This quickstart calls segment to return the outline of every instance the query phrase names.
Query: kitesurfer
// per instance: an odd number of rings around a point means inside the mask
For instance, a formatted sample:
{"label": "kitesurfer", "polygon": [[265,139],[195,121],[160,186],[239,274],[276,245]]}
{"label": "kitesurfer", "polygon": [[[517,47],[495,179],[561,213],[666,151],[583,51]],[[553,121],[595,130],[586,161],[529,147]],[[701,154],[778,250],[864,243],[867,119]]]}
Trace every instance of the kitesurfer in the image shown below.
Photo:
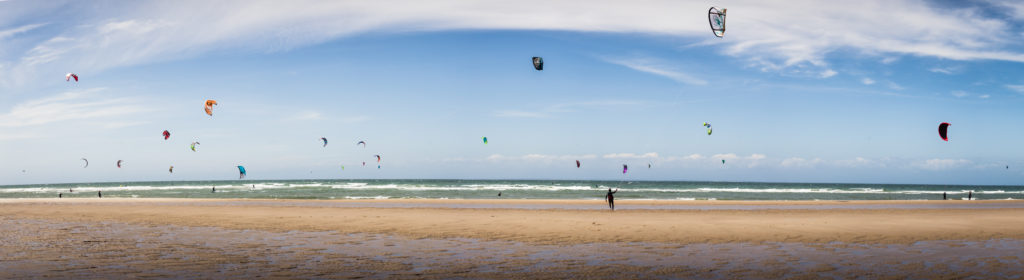
{"label": "kitesurfer", "polygon": [[969,191],[969,193],[968,200],[972,200],[972,191]]}
{"label": "kitesurfer", "polygon": [[501,197],[502,196],[502,192],[499,192],[498,197]]}
{"label": "kitesurfer", "polygon": [[617,188],[614,192],[610,187],[606,195],[606,199],[609,204],[610,209],[614,210],[614,198],[613,194],[617,192],[618,190]]}
{"label": "kitesurfer", "polygon": [[943,194],[943,200],[947,200],[947,194],[945,191]]}

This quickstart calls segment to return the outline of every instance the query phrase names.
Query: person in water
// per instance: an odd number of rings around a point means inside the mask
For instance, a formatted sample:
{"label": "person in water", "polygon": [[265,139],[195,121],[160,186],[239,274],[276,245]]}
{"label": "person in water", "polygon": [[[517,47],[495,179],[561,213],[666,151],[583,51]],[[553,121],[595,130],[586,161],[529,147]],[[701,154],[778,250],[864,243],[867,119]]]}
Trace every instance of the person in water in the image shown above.
{"label": "person in water", "polygon": [[614,192],[610,187],[606,195],[606,200],[609,204],[610,209],[614,210],[614,198],[613,194],[617,192],[618,190],[617,188]]}
{"label": "person in water", "polygon": [[59,193],[59,198],[62,198],[62,193]]}
{"label": "person in water", "polygon": [[98,197],[101,198],[102,198],[102,194],[101,191],[98,191]]}
{"label": "person in water", "polygon": [[212,187],[211,193],[215,193],[216,191],[215,187]]}

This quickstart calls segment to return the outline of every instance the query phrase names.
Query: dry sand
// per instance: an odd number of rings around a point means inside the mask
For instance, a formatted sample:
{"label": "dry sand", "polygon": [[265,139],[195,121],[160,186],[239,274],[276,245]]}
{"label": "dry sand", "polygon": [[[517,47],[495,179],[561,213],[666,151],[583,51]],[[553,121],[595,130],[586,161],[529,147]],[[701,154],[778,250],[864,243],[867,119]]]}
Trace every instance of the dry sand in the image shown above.
{"label": "dry sand", "polygon": [[[521,200],[295,201],[251,200],[125,199],[0,199],[4,260],[0,277],[44,276],[73,278],[127,275],[162,277],[181,275],[212,277],[278,276],[285,277],[386,277],[583,278],[604,277],[609,278],[779,276],[821,277],[826,276],[914,276],[934,278],[977,276],[976,272],[991,277],[1019,273],[1024,226],[1024,207],[942,209],[941,206],[987,205],[976,201],[902,202],[794,202],[620,201],[617,210],[513,209],[500,207],[528,204],[553,205],[602,204],[598,201],[525,201]],[[854,205],[896,204],[929,206],[925,209],[805,209],[713,210],[727,205]],[[711,210],[628,210],[633,205],[709,205]],[[414,208],[378,207],[382,205],[428,205]],[[217,236],[247,236],[243,243]],[[849,256],[824,261],[835,254]],[[902,255],[917,256],[907,263]],[[961,258],[970,254],[974,264]]]}

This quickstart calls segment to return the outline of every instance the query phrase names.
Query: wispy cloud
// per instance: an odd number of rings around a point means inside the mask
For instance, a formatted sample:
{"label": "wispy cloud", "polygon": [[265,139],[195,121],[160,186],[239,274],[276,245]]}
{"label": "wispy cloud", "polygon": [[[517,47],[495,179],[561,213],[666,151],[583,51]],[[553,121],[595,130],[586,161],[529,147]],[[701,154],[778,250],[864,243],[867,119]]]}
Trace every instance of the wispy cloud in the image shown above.
{"label": "wispy cloud", "polygon": [[929,69],[930,72],[952,75],[958,73],[960,68],[958,67],[934,67]]}
{"label": "wispy cloud", "polygon": [[970,96],[970,93],[963,91],[958,91],[960,90],[951,92],[951,95],[955,96],[953,97],[961,98],[965,97]]}
{"label": "wispy cloud", "polygon": [[831,69],[827,69],[821,73],[820,76],[822,78],[828,78],[834,76],[838,74],[839,73]]}
{"label": "wispy cloud", "polygon": [[[171,4],[145,1],[105,4],[73,2],[53,9],[75,10],[77,16],[64,23],[68,28],[48,29],[39,42],[29,46],[0,45],[0,53],[24,55],[3,58],[0,76],[10,79],[37,77],[36,72],[58,72],[64,69],[89,69],[94,72],[109,68],[194,57],[212,51],[280,51],[368,32],[430,32],[450,30],[534,30],[647,34],[689,38],[721,44],[720,52],[771,68],[782,69],[800,65],[828,69],[827,54],[841,50],[851,50],[882,57],[883,63],[902,54],[956,60],[995,60],[1024,62],[1024,54],[1014,48],[1015,24],[979,11],[981,7],[952,8],[918,0],[875,0],[840,2],[800,1],[783,6],[773,1],[739,0],[731,2],[736,12],[729,19],[730,29],[724,40],[711,41],[706,18],[698,12],[707,10],[707,3],[666,0],[635,2],[607,1],[546,1],[542,0],[470,1],[453,0],[423,1],[290,1],[228,0],[215,2],[187,0]],[[706,81],[671,66],[633,62],[621,62],[624,66],[690,84],[703,85]],[[9,34],[38,30],[43,21],[4,30]],[[1019,18],[1020,5],[1011,1],[995,1],[1012,8],[1013,16]],[[901,11],[898,17],[877,11]],[[24,18],[46,18],[41,15],[18,15]]]}
{"label": "wispy cloud", "polygon": [[18,34],[27,32],[47,24],[43,23],[38,23],[36,24],[30,24],[10,29],[0,30],[0,40],[3,40]]}
{"label": "wispy cloud", "polygon": [[649,153],[640,154],[630,153],[616,153],[606,154],[602,156],[602,158],[609,159],[649,159],[658,158],[658,153],[651,152]]}
{"label": "wispy cloud", "polygon": [[592,154],[572,155],[560,155],[538,154],[529,154],[518,156],[510,156],[498,154],[493,154],[485,158],[490,161],[545,161],[543,162],[558,161],[583,160],[588,159],[596,159],[597,155]]}
{"label": "wispy cloud", "polygon": [[50,97],[33,100],[16,105],[7,113],[0,115],[0,127],[22,127],[33,126],[65,121],[76,121],[130,115],[152,110],[141,105],[138,101],[128,98],[108,98],[100,95],[102,88],[67,92]]}
{"label": "wispy cloud", "polygon": [[637,71],[644,72],[668,78],[678,82],[693,85],[707,85],[708,82],[668,66],[649,58],[644,58],[642,59],[606,59],[607,62],[623,66]]}
{"label": "wispy cloud", "polygon": [[781,166],[791,168],[803,168],[814,167],[824,162],[825,161],[819,158],[810,159],[806,159],[798,157],[792,157],[783,160],[780,164]]}
{"label": "wispy cloud", "polygon": [[927,170],[935,171],[946,170],[963,167],[972,163],[970,160],[962,159],[929,159],[927,160],[919,161],[912,163],[912,167]]}
{"label": "wispy cloud", "polygon": [[1011,90],[1018,92],[1016,93],[1024,94],[1024,85],[1006,85],[1007,88]]}
{"label": "wispy cloud", "polygon": [[875,81],[872,79],[868,78],[864,78],[860,81],[865,85],[870,85],[875,84]]}

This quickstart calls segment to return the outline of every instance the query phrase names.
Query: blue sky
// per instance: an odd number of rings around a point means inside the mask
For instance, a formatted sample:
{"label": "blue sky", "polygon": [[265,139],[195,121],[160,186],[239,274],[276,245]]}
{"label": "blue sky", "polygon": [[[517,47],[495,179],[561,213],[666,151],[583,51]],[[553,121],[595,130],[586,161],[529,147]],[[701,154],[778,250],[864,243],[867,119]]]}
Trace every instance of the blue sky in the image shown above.
{"label": "blue sky", "polygon": [[[850,4],[809,1],[720,1],[713,4],[729,9],[725,38],[712,36],[705,16],[710,3],[687,1],[339,1],[325,2],[227,1],[137,2],[19,1],[0,1],[0,180],[3,184],[150,180],[224,180],[237,178],[236,165],[246,165],[250,179],[340,178],[591,179],[970,184],[1020,184],[1024,179],[1024,114],[1024,4],[1013,2],[864,1]],[[940,122],[951,122],[949,143],[941,140],[935,132]],[[205,99],[219,100],[212,118],[201,111]],[[545,71],[532,70],[531,56],[545,57]],[[66,72],[78,73],[80,82],[64,82]],[[715,134],[707,136],[701,123],[712,122]],[[187,149],[192,140],[201,142],[198,153]],[[160,133],[167,128],[173,136],[165,142]],[[630,164],[631,172],[623,176],[620,164]],[[328,147],[320,147],[319,137],[329,138]],[[383,155],[379,170],[373,154]],[[365,139],[366,149],[354,144]]]}

